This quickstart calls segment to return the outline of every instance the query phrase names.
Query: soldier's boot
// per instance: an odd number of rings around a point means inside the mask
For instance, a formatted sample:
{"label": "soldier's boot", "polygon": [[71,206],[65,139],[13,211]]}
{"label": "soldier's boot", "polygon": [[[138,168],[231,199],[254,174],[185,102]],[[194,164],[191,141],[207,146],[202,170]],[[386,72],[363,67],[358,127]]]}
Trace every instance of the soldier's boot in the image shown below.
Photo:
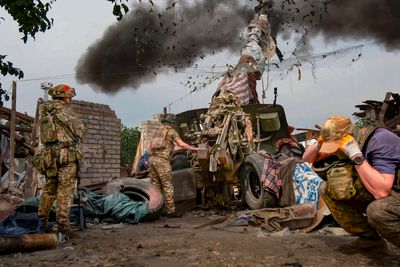
{"label": "soldier's boot", "polygon": [[71,230],[68,230],[64,232],[63,233],[68,240],[71,239],[76,239],[80,237],[81,236],[77,233]]}
{"label": "soldier's boot", "polygon": [[50,227],[49,228],[48,220],[46,219],[41,219],[40,222],[40,232],[49,233],[53,232],[52,231]]}
{"label": "soldier's boot", "polygon": [[78,234],[70,229],[69,227],[64,227],[66,226],[59,225],[57,231],[58,239],[59,243],[62,243],[67,241],[71,239],[75,239],[80,237],[79,234]]}
{"label": "soldier's boot", "polygon": [[382,239],[382,238],[379,234],[375,229],[371,229],[370,231],[365,232],[358,235],[359,239],[363,240],[378,241]]}

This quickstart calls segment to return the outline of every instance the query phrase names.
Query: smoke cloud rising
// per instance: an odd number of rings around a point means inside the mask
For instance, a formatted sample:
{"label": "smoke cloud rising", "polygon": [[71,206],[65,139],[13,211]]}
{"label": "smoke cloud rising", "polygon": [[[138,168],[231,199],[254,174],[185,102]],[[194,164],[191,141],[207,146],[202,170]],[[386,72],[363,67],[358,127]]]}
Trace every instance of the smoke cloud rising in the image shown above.
{"label": "smoke cloud rising", "polygon": [[396,0],[335,0],[329,2],[328,8],[328,12],[324,18],[318,30],[329,40],[340,38],[367,39],[375,40],[385,46],[387,50],[395,50],[400,49],[400,1]]}
{"label": "smoke cloud rising", "polygon": [[171,1],[163,8],[147,4],[137,5],[124,19],[108,28],[101,39],[88,48],[86,53],[81,57],[76,68],[78,82],[91,84],[96,88],[108,93],[115,93],[123,87],[130,87],[136,89],[143,83],[152,80],[161,72],[178,71],[192,65],[196,59],[201,58],[210,53],[227,48],[234,50],[239,49],[242,42],[239,37],[244,28],[255,14],[251,7],[243,7],[239,1],[197,1],[193,4],[189,4],[182,1],[178,3]]}
{"label": "smoke cloud rising", "polygon": [[[153,80],[160,72],[177,71],[193,65],[196,59],[202,58],[206,55],[227,48],[238,53],[244,42],[239,36],[253,17],[256,1],[228,0],[224,1],[210,0],[187,1],[170,1],[163,7],[146,4],[137,5],[119,22],[109,27],[101,39],[88,48],[87,52],[80,59],[76,68],[77,80],[82,83],[90,84],[96,88],[108,93],[115,93],[124,87],[137,89],[141,84]],[[328,42],[340,39],[369,40],[378,42],[390,51],[400,49],[400,1],[392,0],[275,0],[271,17],[271,27],[272,35],[288,36],[300,30],[303,34],[302,46],[307,48],[308,39],[318,34],[322,34]]]}

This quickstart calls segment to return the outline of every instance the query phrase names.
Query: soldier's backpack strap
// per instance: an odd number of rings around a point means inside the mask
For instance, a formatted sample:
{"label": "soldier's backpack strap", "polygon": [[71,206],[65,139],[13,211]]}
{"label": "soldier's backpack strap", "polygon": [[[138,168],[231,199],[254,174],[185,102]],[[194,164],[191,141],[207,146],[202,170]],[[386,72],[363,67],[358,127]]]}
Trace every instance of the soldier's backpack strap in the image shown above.
{"label": "soldier's backpack strap", "polygon": [[364,151],[365,153],[366,145],[367,143],[370,138],[375,130],[378,128],[369,126],[367,127],[360,128],[358,127],[354,127],[353,132],[354,137],[358,143],[363,153]]}
{"label": "soldier's backpack strap", "polygon": [[397,168],[395,174],[395,178],[394,182],[393,187],[392,189],[396,192],[400,193],[400,168]]}
{"label": "soldier's backpack strap", "polygon": [[57,128],[54,121],[54,116],[56,109],[55,111],[54,106],[51,101],[50,103],[49,101],[43,103],[40,108],[40,139],[43,145],[44,144],[56,142],[58,137]]}

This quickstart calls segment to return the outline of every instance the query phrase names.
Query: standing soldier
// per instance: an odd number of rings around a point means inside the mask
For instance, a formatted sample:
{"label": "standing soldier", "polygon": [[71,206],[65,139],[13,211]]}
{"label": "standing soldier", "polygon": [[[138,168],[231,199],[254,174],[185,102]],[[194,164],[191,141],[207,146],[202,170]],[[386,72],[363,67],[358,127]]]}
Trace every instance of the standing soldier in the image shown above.
{"label": "standing soldier", "polygon": [[174,148],[174,143],[176,143],[179,147],[193,151],[197,151],[197,148],[189,145],[182,141],[175,129],[169,125],[173,125],[175,118],[173,114],[163,114],[160,121],[164,126],[156,133],[156,137],[150,142],[150,149],[151,155],[149,159],[150,164],[149,169],[149,175],[151,182],[158,190],[164,194],[166,205],[166,217],[173,218],[181,217],[182,215],[176,212],[173,197],[174,194],[172,182],[170,159],[171,154]]}
{"label": "standing soldier", "polygon": [[55,199],[56,201],[56,215],[57,231],[63,239],[71,239],[74,235],[71,231],[69,223],[69,216],[72,197],[77,175],[77,163],[81,158],[81,152],[78,147],[82,140],[86,134],[86,129],[82,122],[80,121],[70,107],[73,98],[76,94],[74,89],[67,85],[61,84],[49,89],[48,93],[52,96],[52,100],[43,103],[40,109],[40,137],[43,147],[40,152],[42,167],[42,172],[46,177],[46,183],[40,200],[38,213],[44,230],[48,229],[48,221],[49,211]]}

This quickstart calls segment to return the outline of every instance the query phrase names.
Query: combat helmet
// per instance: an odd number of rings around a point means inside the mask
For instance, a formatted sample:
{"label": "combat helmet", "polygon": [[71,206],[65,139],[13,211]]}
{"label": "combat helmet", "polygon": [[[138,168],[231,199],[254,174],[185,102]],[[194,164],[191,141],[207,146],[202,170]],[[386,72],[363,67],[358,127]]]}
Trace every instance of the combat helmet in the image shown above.
{"label": "combat helmet", "polygon": [[53,100],[55,98],[67,98],[76,96],[75,89],[67,85],[63,84],[60,84],[53,87],[48,90],[48,94],[52,96]]}
{"label": "combat helmet", "polygon": [[172,124],[172,126],[175,122],[175,115],[170,113],[165,113],[167,114],[161,114],[160,118],[160,122],[164,124]]}

